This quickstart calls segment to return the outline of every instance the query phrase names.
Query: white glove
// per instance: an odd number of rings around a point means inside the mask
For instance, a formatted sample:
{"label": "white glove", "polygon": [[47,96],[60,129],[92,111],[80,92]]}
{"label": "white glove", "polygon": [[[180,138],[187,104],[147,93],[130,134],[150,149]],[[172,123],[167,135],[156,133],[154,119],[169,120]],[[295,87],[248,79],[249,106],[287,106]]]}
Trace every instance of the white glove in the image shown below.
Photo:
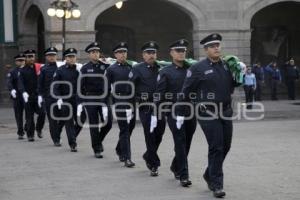
{"label": "white glove", "polygon": [[60,110],[61,110],[63,102],[63,100],[62,99],[58,99],[57,103],[59,111]]}
{"label": "white glove", "polygon": [[184,116],[177,116],[176,119],[176,123],[177,129],[181,129],[182,126],[184,122]]}
{"label": "white glove", "polygon": [[126,114],[127,122],[129,125],[131,118],[132,120],[133,116],[132,109],[126,109]]}
{"label": "white glove", "polygon": [[26,92],[24,92],[23,95],[24,102],[27,103],[29,98],[29,94]]}
{"label": "white glove", "polygon": [[108,116],[108,107],[104,106],[102,108],[102,112],[104,120],[105,122],[107,120]]}
{"label": "white glove", "polygon": [[82,104],[79,104],[77,107],[77,116],[80,117],[83,110],[83,108]]}
{"label": "white glove", "polygon": [[155,116],[151,116],[150,132],[151,134],[157,126],[157,117]]}
{"label": "white glove", "polygon": [[43,100],[42,96],[38,96],[38,105],[41,109]]}
{"label": "white glove", "polygon": [[16,98],[16,90],[14,89],[12,90],[11,91],[11,96],[14,98]]}

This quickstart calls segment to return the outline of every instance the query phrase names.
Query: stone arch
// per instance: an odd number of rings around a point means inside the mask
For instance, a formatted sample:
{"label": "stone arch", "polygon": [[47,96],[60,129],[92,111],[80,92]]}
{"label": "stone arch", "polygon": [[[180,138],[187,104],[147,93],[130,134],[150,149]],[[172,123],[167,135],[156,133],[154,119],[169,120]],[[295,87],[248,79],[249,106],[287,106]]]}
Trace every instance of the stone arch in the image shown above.
{"label": "stone arch", "polygon": [[[186,13],[190,16],[193,22],[194,30],[198,30],[206,26],[207,18],[205,13],[201,8],[201,3],[194,4],[192,1],[188,0],[163,0],[165,1],[173,4]],[[93,30],[94,28],[94,24],[98,16],[103,12],[113,6],[114,6],[117,1],[118,0],[105,0],[107,1],[102,1],[100,2],[96,5],[88,12],[89,14],[86,20],[86,30]],[[123,2],[127,1],[129,0],[126,0]]]}
{"label": "stone arch", "polygon": [[257,1],[244,11],[243,16],[242,22],[242,26],[250,30],[251,21],[254,15],[259,11],[266,7],[276,3],[287,2],[300,2],[300,0],[268,0],[260,1],[262,0],[257,0]]}
{"label": "stone arch", "polygon": [[35,49],[37,52],[37,57],[39,62],[42,62],[44,58],[43,53],[43,52],[45,48],[45,24],[44,15],[42,11],[39,6],[33,1],[27,1],[22,5],[24,6],[24,10],[20,13],[19,26],[19,43],[21,48],[20,50],[22,51],[29,48]]}

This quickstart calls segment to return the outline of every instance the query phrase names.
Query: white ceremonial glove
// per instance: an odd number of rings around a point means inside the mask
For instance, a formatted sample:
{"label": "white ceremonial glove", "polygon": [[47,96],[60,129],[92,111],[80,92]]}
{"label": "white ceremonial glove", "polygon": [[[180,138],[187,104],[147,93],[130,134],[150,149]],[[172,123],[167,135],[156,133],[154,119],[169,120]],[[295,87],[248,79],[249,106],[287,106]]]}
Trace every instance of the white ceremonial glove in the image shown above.
{"label": "white ceremonial glove", "polygon": [[133,116],[132,109],[126,109],[126,114],[127,122],[129,125],[131,118],[132,120]]}
{"label": "white ceremonial glove", "polygon": [[104,120],[105,122],[107,120],[108,116],[108,107],[104,106],[102,108],[102,112]]}
{"label": "white ceremonial glove", "polygon": [[41,109],[43,100],[42,96],[38,96],[38,105]]}
{"label": "white ceremonial glove", "polygon": [[57,103],[59,111],[60,110],[61,110],[63,102],[63,100],[62,99],[58,99]]}
{"label": "white ceremonial glove", "polygon": [[29,94],[26,92],[24,92],[23,95],[24,102],[27,103],[29,98]]}
{"label": "white ceremonial glove", "polygon": [[181,129],[182,126],[184,122],[184,116],[177,116],[176,119],[176,125],[178,130]]}
{"label": "white ceremonial glove", "polygon": [[11,90],[11,96],[14,98],[16,98],[16,93],[17,93],[15,89]]}
{"label": "white ceremonial glove", "polygon": [[79,104],[77,107],[77,116],[80,117],[83,110],[83,108],[82,104]]}
{"label": "white ceremonial glove", "polygon": [[151,116],[150,132],[151,134],[157,126],[157,117],[155,116]]}

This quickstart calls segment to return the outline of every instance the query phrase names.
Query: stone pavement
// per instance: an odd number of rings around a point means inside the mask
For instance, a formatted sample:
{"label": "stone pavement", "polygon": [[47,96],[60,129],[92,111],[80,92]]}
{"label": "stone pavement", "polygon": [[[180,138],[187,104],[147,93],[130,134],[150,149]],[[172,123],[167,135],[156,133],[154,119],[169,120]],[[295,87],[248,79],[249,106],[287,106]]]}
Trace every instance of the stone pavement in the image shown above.
{"label": "stone pavement", "polygon": [[[173,200],[177,199],[184,200],[201,200],[214,199],[208,190],[202,178],[207,161],[207,145],[199,125],[193,141],[189,158],[190,174],[193,184],[191,188],[182,188],[170,172],[169,168],[173,155],[173,143],[168,127],[159,151],[162,162],[159,177],[149,177],[149,173],[146,169],[142,156],[145,149],[144,138],[141,125],[138,123],[132,137],[132,145],[133,159],[137,166],[133,169],[124,168],[117,158],[114,152],[118,134],[117,124],[116,123],[104,142],[105,151],[103,159],[95,159],[92,154],[88,129],[84,129],[78,139],[79,153],[71,153],[68,148],[65,133],[63,133],[63,147],[57,148],[52,146],[48,132],[48,127],[44,130],[45,138],[39,139],[33,143],[17,140],[16,132],[11,108],[0,108],[0,200],[85,200]],[[234,124],[234,135],[232,147],[224,166],[226,199],[239,200],[298,200],[300,195],[300,146],[300,106],[293,105],[288,100],[278,102],[263,102],[266,106],[266,120],[254,122],[241,121]]]}

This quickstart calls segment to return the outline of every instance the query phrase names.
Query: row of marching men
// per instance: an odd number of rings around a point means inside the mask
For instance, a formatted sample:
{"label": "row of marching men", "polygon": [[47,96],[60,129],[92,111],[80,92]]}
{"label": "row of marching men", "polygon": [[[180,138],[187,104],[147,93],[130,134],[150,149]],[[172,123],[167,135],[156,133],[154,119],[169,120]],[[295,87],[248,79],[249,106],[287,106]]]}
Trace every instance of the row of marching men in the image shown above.
{"label": "row of marching men", "polygon": [[[46,114],[48,119],[50,134],[55,146],[61,146],[61,134],[63,127],[65,127],[69,144],[72,152],[77,152],[77,144],[76,139],[86,121],[88,121],[93,151],[96,158],[103,158],[103,141],[112,127],[113,115],[115,116],[119,129],[119,138],[116,148],[116,153],[125,166],[129,168],[136,166],[132,160],[130,138],[135,126],[137,110],[143,127],[146,145],[146,150],[143,156],[151,176],[158,176],[158,169],[160,165],[160,159],[157,152],[161,142],[167,122],[173,135],[175,155],[170,168],[175,177],[183,187],[189,187],[192,183],[189,178],[188,161],[188,156],[193,136],[197,125],[197,121],[192,109],[188,106],[180,106],[176,112],[176,116],[172,115],[172,104],[183,102],[195,103],[200,101],[204,102],[208,101],[218,103],[218,107],[231,116],[231,95],[233,91],[233,84],[232,75],[221,59],[220,46],[222,37],[218,34],[213,34],[208,36],[201,41],[208,58],[191,66],[186,60],[188,41],[184,39],[176,41],[170,45],[171,64],[162,68],[157,61],[158,44],[153,41],[145,43],[141,49],[144,62],[132,66],[127,60],[128,45],[123,41],[112,49],[117,62],[110,64],[101,58],[101,49],[99,43],[95,42],[88,45],[85,50],[90,61],[78,70],[76,63],[77,49],[69,48],[64,52],[65,64],[59,67],[57,65],[57,51],[53,46],[45,51],[46,63],[40,70],[34,65],[35,55],[34,50],[29,50],[15,57],[17,68],[8,74],[8,87],[14,100],[19,139],[23,139],[24,133],[23,129],[21,108],[24,104],[26,116],[25,131],[30,142],[34,141],[34,133],[36,129],[38,137],[43,137],[42,130]],[[232,121],[219,118],[214,120],[198,120],[205,135],[209,146],[208,166],[203,177],[215,197],[224,197],[222,164],[230,148],[232,136]],[[212,107],[202,105],[200,111],[204,118]],[[198,94],[197,98],[191,99],[189,94],[194,92]],[[33,119],[36,112],[38,116],[36,123]],[[164,113],[157,109],[162,107]],[[219,107],[222,102],[225,106]]]}

